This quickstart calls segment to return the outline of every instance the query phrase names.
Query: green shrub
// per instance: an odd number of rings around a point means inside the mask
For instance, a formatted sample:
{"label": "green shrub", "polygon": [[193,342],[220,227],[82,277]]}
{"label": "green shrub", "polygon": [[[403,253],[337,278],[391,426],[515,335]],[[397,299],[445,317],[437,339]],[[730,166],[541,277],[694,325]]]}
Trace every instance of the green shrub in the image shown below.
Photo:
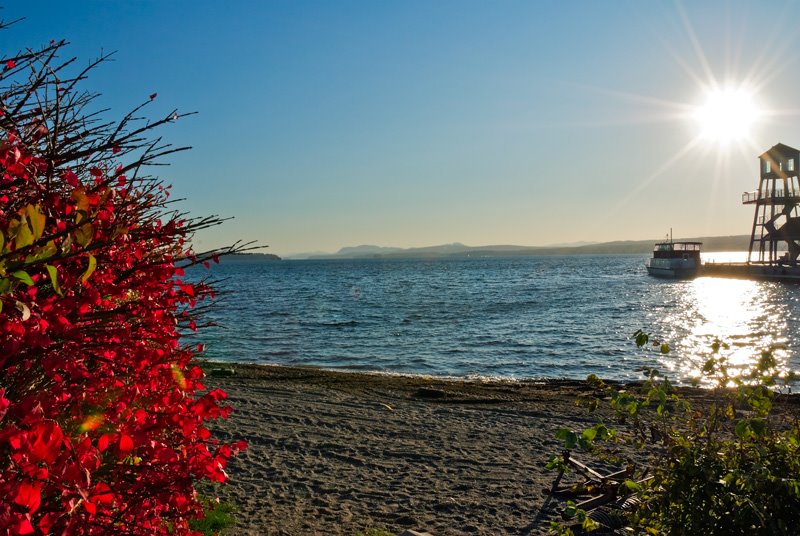
{"label": "green shrub", "polygon": [[210,536],[218,534],[223,530],[234,526],[236,522],[235,517],[236,507],[233,503],[227,502],[219,502],[209,499],[201,499],[204,509],[204,517],[198,519],[190,520],[189,525],[190,529],[197,531],[206,536]]}
{"label": "green shrub", "polygon": [[[627,514],[630,525],[639,534],[768,535],[797,533],[800,525],[800,423],[795,413],[786,407],[776,409],[775,402],[791,377],[782,376],[772,351],[765,351],[750,369],[732,368],[718,351],[725,345],[715,341],[702,368],[702,381],[714,384],[707,396],[695,401],[688,391],[678,391],[665,379],[659,379],[655,370],[640,388],[612,388],[594,376],[587,379],[597,390],[588,405],[593,410],[605,401],[609,402],[618,423],[613,427],[600,424],[582,432],[561,429],[558,435],[568,448],[582,448],[602,457],[626,465],[645,460],[649,463],[651,479],[642,483],[624,482],[641,500],[639,507]],[[639,347],[653,343],[649,335],[640,331],[634,334]],[[620,456],[619,444],[633,447],[634,456]],[[662,353],[669,348],[655,341]],[[575,511],[578,522],[583,518],[583,512]],[[549,466],[559,466],[555,460]]]}

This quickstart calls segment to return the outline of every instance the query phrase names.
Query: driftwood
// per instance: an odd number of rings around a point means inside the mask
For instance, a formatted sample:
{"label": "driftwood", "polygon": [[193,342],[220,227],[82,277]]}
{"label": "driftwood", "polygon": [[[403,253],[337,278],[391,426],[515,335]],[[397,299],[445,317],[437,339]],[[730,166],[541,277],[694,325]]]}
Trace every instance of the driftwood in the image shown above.
{"label": "driftwood", "polygon": [[[607,474],[603,474],[575,458],[568,449],[562,452],[563,463],[550,489],[545,491],[549,496],[575,500],[575,508],[584,510],[588,517],[599,523],[603,532],[607,534],[624,528],[626,524],[624,511],[634,509],[638,504],[638,499],[633,496],[633,492],[624,482],[633,480],[638,486],[651,479],[643,474],[635,481],[636,468],[631,466]],[[560,485],[568,466],[584,477],[584,481],[578,484],[567,486]]]}

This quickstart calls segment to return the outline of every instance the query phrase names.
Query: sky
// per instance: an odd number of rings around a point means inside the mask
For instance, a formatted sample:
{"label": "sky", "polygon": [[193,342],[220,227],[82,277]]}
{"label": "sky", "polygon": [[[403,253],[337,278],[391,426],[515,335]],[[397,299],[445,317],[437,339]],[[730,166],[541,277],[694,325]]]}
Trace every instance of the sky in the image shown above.
{"label": "sky", "polygon": [[[778,142],[800,147],[800,35],[800,5],[792,2],[524,1],[178,1],[9,1],[0,16],[26,19],[0,34],[4,55],[62,38],[71,42],[66,51],[83,66],[103,52],[115,51],[113,60],[97,68],[83,88],[101,93],[96,102],[113,120],[157,92],[148,114],[155,118],[174,109],[199,112],[160,131],[171,144],[192,146],[194,150],[169,157],[170,166],[157,170],[182,200],[180,207],[195,216],[214,214],[233,219],[194,238],[197,251],[253,239],[278,255],[335,250],[362,244],[411,247],[449,243],[539,245],[592,241],[661,239],[672,228],[676,237],[750,234],[753,208],[741,204],[741,192],[757,188],[759,154]],[[709,88],[745,88],[763,112],[743,138],[726,144],[698,137],[702,130],[693,116]]]}

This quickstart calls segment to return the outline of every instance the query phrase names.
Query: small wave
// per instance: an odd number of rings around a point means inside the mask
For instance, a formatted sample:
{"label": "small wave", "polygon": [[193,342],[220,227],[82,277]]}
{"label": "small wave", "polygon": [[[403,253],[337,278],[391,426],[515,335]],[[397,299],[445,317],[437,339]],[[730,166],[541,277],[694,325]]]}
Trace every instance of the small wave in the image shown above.
{"label": "small wave", "polygon": [[302,322],[301,325],[306,326],[314,327],[333,328],[337,328],[354,327],[359,325],[359,322],[355,320],[349,320],[345,321],[318,322]]}

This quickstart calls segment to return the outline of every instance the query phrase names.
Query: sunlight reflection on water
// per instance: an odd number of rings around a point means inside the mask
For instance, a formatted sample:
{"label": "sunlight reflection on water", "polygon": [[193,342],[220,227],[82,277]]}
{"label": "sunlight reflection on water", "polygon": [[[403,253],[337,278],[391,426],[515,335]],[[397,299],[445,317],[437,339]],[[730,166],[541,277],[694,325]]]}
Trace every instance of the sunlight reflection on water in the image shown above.
{"label": "sunlight reflection on water", "polygon": [[666,325],[671,327],[667,337],[679,341],[681,359],[663,358],[663,364],[675,377],[698,377],[704,363],[711,354],[711,345],[716,339],[730,345],[719,350],[719,356],[724,357],[730,366],[732,374],[751,368],[757,361],[761,351],[772,348],[782,372],[789,372],[790,353],[785,347],[789,339],[788,317],[792,314],[784,300],[774,299],[774,294],[786,288],[754,281],[701,277],[682,285],[675,285],[672,291],[676,306],[667,316]]}

